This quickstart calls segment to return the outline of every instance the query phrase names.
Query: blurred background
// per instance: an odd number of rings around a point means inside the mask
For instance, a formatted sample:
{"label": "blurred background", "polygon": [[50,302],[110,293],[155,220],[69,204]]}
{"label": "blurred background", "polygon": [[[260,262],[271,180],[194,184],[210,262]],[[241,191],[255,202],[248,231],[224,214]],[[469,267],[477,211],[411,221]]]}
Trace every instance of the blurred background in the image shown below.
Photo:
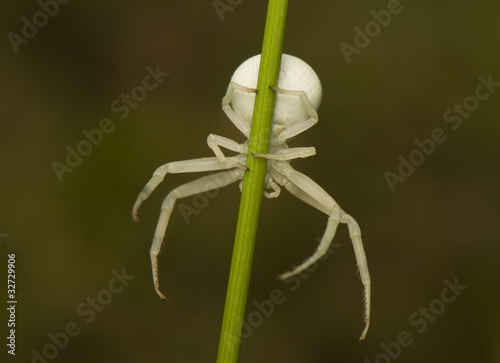
{"label": "blurred background", "polygon": [[[267,2],[211,0],[202,2],[102,2],[4,1],[0,6],[1,51],[0,120],[0,235],[2,296],[7,306],[7,253],[16,253],[16,357],[9,356],[4,342],[1,354],[10,362],[215,362],[240,194],[236,184],[208,196],[181,200],[173,213],[160,258],[160,280],[169,302],[161,301],[152,287],[149,250],[163,198],[171,189],[201,175],[169,175],[141,209],[139,225],[129,216],[136,197],[156,168],[165,162],[212,156],[205,139],[210,132],[244,142],[244,138],[221,111],[221,100],[235,68],[247,58],[260,53]],[[360,224],[372,280],[372,324],[365,343],[357,343],[363,327],[362,288],[346,226],[339,226],[334,253],[299,279],[300,285],[281,282],[275,278],[313,253],[328,217],[283,191],[281,197],[263,202],[247,310],[247,326],[240,362],[452,362],[500,362],[499,264],[500,92],[498,84],[480,88],[481,101],[475,95],[481,77],[500,82],[500,5],[494,1],[477,3],[460,0],[439,2],[425,1],[317,2],[291,1],[284,52],[300,57],[314,68],[324,85],[318,124],[295,141],[292,146],[316,146],[317,156],[293,162],[294,167],[317,181]],[[415,141],[427,139],[439,128],[447,138],[421,159]],[[159,76],[156,88],[144,91],[143,83],[149,68],[170,74]],[[462,116],[452,111],[453,122],[444,122],[443,113],[465,102],[472,111]],[[104,122],[107,132],[94,138],[95,145],[83,141]],[[282,298],[264,313],[257,308],[277,293]],[[399,174],[398,166],[412,154],[416,166]],[[8,336],[7,315],[2,316],[2,337]],[[353,47],[362,44],[347,56],[340,45]],[[85,156],[68,156],[69,150],[78,150]],[[356,35],[355,27],[374,36]],[[385,18],[388,7],[398,12]]]}

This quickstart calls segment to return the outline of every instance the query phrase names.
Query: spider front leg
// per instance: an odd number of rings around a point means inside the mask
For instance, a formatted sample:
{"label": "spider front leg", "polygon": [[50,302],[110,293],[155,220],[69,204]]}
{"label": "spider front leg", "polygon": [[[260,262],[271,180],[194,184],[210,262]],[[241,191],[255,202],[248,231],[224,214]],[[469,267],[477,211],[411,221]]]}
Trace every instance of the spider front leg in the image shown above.
{"label": "spider front leg", "polygon": [[[183,161],[177,161],[168,163],[161,166],[156,169],[152,177],[140,193],[133,207],[132,214],[133,219],[138,223],[138,210],[143,202],[148,198],[155,189],[163,180],[168,173],[179,173],[198,172],[228,169],[233,167],[232,163],[223,162],[214,157],[210,157],[206,158],[202,158]],[[230,160],[234,163],[238,161]]]}
{"label": "spider front leg", "polygon": [[315,253],[298,266],[297,266],[292,270],[282,274],[278,276],[281,280],[284,280],[297,274],[298,274],[306,269],[311,265],[320,259],[327,252],[336,232],[336,230],[341,219],[341,211],[339,207],[335,206],[328,219],[327,226],[319,245]]}
{"label": "spider front leg", "polygon": [[361,342],[365,339],[370,323],[370,306],[371,286],[370,277],[365,254],[361,237],[361,232],[358,224],[353,217],[343,212],[341,223],[347,224],[350,236],[355,252],[356,259],[361,280],[365,288],[364,301],[365,315],[364,313],[365,327],[359,339]]}
{"label": "spider front leg", "polygon": [[360,229],[356,221],[349,215],[341,210],[339,206],[331,196],[323,190],[320,186],[307,176],[293,169],[288,163],[280,162],[275,162],[273,165],[275,170],[272,173],[275,180],[300,199],[329,215],[327,227],[319,245],[315,253],[300,265],[289,272],[283,274],[279,277],[283,279],[290,277],[299,273],[323,256],[327,251],[334,237],[338,224],[341,223],[347,224],[355,255],[361,280],[364,287],[364,313],[365,327],[360,337],[360,342],[365,339],[370,323],[370,312],[371,282],[366,257],[363,246]]}
{"label": "spider front leg", "polygon": [[193,181],[189,182],[174,189],[170,192],[164,200],[161,209],[161,213],[159,218],[150,252],[152,267],[152,271],[155,290],[162,299],[166,301],[166,297],[161,291],[159,287],[158,264],[158,255],[160,252],[162,243],[168,224],[172,212],[176,201],[182,198],[216,189],[221,188],[243,178],[244,173],[238,169],[222,172],[216,174],[205,176]]}

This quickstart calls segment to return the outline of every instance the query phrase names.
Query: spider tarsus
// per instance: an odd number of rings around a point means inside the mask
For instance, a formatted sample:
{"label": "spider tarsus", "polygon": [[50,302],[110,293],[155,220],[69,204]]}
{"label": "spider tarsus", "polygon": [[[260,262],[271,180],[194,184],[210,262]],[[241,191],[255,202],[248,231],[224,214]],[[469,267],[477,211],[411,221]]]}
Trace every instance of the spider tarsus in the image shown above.
{"label": "spider tarsus", "polygon": [[270,89],[276,92],[281,92],[281,89],[276,86],[270,85],[269,88]]}
{"label": "spider tarsus", "polygon": [[155,288],[157,293],[158,293],[159,297],[164,301],[166,301],[169,299],[158,289],[160,288]]}
{"label": "spider tarsus", "polygon": [[247,171],[250,169],[247,166],[240,163],[236,163],[235,166],[236,167],[245,171]]}
{"label": "spider tarsus", "polygon": [[136,201],[133,207],[132,212],[132,217],[135,222],[139,222],[138,213],[138,211],[144,199],[141,200],[140,196],[139,196]]}
{"label": "spider tarsus", "polygon": [[277,276],[277,279],[281,280],[282,281],[283,281],[289,277],[285,275],[287,274],[285,273],[283,274],[281,274]]}
{"label": "spider tarsus", "polygon": [[360,343],[362,343],[365,339],[370,325],[370,321],[369,318],[365,318],[365,326],[363,331],[359,339]]}

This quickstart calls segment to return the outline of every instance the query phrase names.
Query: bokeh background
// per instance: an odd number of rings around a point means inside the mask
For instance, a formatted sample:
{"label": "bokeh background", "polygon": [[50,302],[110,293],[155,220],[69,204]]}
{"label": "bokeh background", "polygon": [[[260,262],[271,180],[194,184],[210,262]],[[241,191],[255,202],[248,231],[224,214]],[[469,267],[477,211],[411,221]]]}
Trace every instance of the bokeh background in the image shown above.
{"label": "bokeh background", "polygon": [[[260,52],[267,2],[241,1],[219,17],[212,0],[191,2],[69,1],[15,53],[7,34],[21,34],[24,16],[29,19],[42,8],[36,1],[5,1],[1,4],[0,163],[1,296],[6,300],[7,253],[16,253],[17,309],[17,357],[11,357],[2,343],[2,361],[38,362],[33,352],[56,354],[49,362],[215,362],[239,200],[237,184],[223,189],[186,220],[176,207],[160,258],[160,280],[171,300],[162,303],[153,289],[150,271],[149,248],[163,197],[174,187],[199,175],[169,175],[140,211],[141,223],[134,223],[129,215],[136,196],[157,166],[163,163],[212,155],[205,138],[211,132],[242,142],[243,138],[223,114],[220,104],[233,70],[245,59]],[[355,26],[362,28],[374,18],[369,12],[387,9],[387,2],[291,1],[284,51],[302,58],[314,68],[322,82],[324,92],[319,124],[296,140],[293,146],[316,146],[318,155],[292,164],[324,187],[361,225],[372,281],[372,325],[364,345],[357,342],[362,329],[362,290],[346,226],[340,227],[334,241],[341,245],[293,290],[275,277],[313,253],[328,218],[284,192],[278,199],[264,200],[249,296],[248,313],[256,310],[252,302],[268,300],[276,288],[287,298],[256,326],[241,348],[241,362],[500,362],[499,276],[500,91],[499,87],[454,131],[443,119],[443,112],[474,94],[480,75],[500,82],[500,5],[495,1],[401,1],[402,11],[348,64],[338,44],[353,43]],[[97,128],[101,119],[110,118],[116,128],[60,182],[51,163],[64,163],[68,145],[74,149],[84,137],[81,130]],[[390,189],[383,173],[397,173],[400,155],[406,159],[416,147],[413,140],[429,138],[435,128],[442,128],[448,137],[405,181]],[[142,83],[148,65],[170,73],[123,121],[111,109],[112,102]],[[81,311],[88,298],[109,298],[106,290],[115,270],[135,277],[102,308],[99,304],[92,321]],[[70,321],[81,329],[54,353],[49,335],[63,331]],[[445,280],[467,286],[452,303],[439,303]],[[424,331],[408,318],[431,304],[433,311]],[[412,341],[399,349],[392,343],[406,330]],[[7,315],[3,315],[1,337],[7,337]],[[195,208],[201,201],[188,198],[180,202]],[[391,346],[392,358],[382,347]]]}

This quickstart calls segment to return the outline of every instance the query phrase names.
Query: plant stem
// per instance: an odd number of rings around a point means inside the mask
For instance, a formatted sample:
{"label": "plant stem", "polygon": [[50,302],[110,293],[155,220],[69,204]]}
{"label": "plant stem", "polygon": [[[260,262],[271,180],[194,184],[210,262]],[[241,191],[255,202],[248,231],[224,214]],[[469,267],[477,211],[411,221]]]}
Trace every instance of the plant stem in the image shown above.
{"label": "plant stem", "polygon": [[288,0],[269,0],[267,12],[257,87],[258,91],[256,97],[252,122],[247,159],[248,170],[244,178],[237,224],[223,319],[218,352],[217,363],[237,363],[239,355],[241,331],[243,324],[251,272],[253,256],[266,173],[267,167],[267,159],[254,157],[251,153],[268,153],[269,147],[276,95],[275,91],[268,89],[272,85],[277,86],[281,60],[288,7]]}

